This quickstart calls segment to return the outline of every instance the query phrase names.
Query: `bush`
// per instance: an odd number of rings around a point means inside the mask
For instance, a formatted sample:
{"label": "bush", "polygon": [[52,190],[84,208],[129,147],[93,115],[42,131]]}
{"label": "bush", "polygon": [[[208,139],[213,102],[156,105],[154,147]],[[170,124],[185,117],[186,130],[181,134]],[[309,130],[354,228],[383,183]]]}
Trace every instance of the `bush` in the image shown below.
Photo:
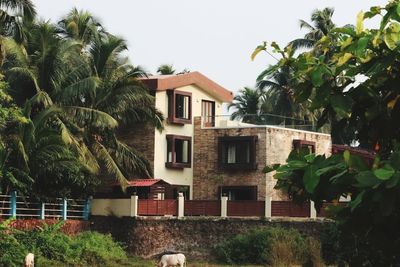
{"label": "bush", "polygon": [[320,252],[321,248],[319,242],[311,237],[305,238],[296,230],[292,229],[284,229],[278,227],[266,228],[252,230],[245,234],[240,234],[216,247],[216,255],[218,259],[226,263],[233,264],[267,264],[275,266],[287,266],[295,264],[305,264],[313,266],[321,266],[322,262]]}
{"label": "bush", "polygon": [[95,232],[85,232],[73,237],[69,237],[60,231],[63,222],[50,226],[46,225],[42,228],[29,231],[18,231],[7,226],[8,222],[0,224],[0,266],[9,267],[22,266],[25,255],[29,252],[35,253],[35,261],[41,266],[63,266],[59,264],[64,264],[70,266],[118,266],[120,262],[127,262],[127,256],[121,245],[113,241],[110,235],[105,235]]}
{"label": "bush", "polygon": [[97,265],[102,266],[106,265],[107,262],[127,259],[126,253],[120,245],[116,243],[112,240],[111,235],[105,235],[95,232],[85,232],[78,235],[74,240],[73,248],[78,257],[92,267]]}

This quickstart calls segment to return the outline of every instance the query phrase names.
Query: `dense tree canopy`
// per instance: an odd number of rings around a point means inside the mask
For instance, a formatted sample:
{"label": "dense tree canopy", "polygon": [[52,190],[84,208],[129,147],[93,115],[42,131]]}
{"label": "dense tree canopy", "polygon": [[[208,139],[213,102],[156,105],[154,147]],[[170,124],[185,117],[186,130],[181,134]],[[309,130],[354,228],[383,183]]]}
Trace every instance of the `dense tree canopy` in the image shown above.
{"label": "dense tree canopy", "polygon": [[[362,147],[376,151],[377,155],[372,166],[347,151],[342,155],[335,155],[328,157],[321,155],[309,155],[306,151],[296,150],[289,157],[286,165],[266,167],[265,171],[276,170],[277,188],[286,191],[295,201],[302,202],[311,198],[319,209],[324,201],[336,201],[342,196],[350,196],[351,200],[348,204],[331,210],[340,224],[340,228],[345,245],[354,246],[347,256],[348,263],[355,266],[393,266],[399,264],[400,224],[400,100],[399,78],[400,62],[400,1],[392,1],[385,7],[373,7],[368,11],[358,13],[355,27],[346,26],[333,29],[317,42],[312,50],[296,55],[292,54],[289,47],[283,50],[273,43],[274,50],[282,55],[279,66],[287,66],[293,70],[294,96],[299,103],[309,102],[311,110],[322,109],[318,121],[320,126],[330,122],[340,123],[341,128],[336,131],[354,131],[355,140]],[[382,18],[378,29],[364,29],[364,20],[378,16]],[[257,51],[267,48],[260,46]]]}
{"label": "dense tree canopy", "polygon": [[[2,139],[13,137],[18,146],[5,141],[3,146],[7,160],[2,160],[3,170],[12,170],[14,180],[1,189],[6,190],[17,189],[21,191],[24,186],[31,186],[39,194],[57,193],[90,192],[95,184],[93,177],[99,175],[113,177],[124,186],[128,178],[151,176],[151,170],[147,161],[142,155],[118,139],[116,132],[119,127],[130,127],[137,124],[150,124],[161,130],[163,117],[154,107],[154,99],[138,79],[146,75],[139,67],[134,67],[123,54],[127,49],[126,41],[107,32],[97,19],[89,13],[74,9],[57,24],[46,21],[40,21],[35,18],[36,13],[33,4],[29,1],[1,1],[0,6],[2,58],[1,79],[5,81],[2,92],[26,123],[17,123],[13,134],[4,133]],[[8,116],[10,107],[2,105],[3,116]],[[16,38],[15,31],[24,33],[23,38]]]}

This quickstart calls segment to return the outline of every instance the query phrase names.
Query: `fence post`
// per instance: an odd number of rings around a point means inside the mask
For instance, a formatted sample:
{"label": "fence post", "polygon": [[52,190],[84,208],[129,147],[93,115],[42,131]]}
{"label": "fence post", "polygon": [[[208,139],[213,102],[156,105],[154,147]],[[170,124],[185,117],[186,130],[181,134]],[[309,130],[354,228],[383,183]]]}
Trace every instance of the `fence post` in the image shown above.
{"label": "fence post", "polygon": [[184,216],[184,197],[182,192],[181,191],[178,195],[178,215],[177,217],[179,218],[183,218]]}
{"label": "fence post", "polygon": [[222,196],[221,199],[221,217],[225,217],[223,218],[227,217],[227,205],[228,197],[226,196]]}
{"label": "fence post", "polygon": [[62,204],[62,213],[61,215],[63,220],[67,220],[67,200],[68,199],[64,198]]}
{"label": "fence post", "polygon": [[268,218],[272,218],[272,197],[268,196],[265,199],[265,217]]}
{"label": "fence post", "polygon": [[137,217],[138,215],[138,196],[136,195],[131,195],[131,203],[130,201],[131,206],[130,213],[130,217]]}
{"label": "fence post", "polygon": [[10,197],[10,217],[12,218],[16,218],[17,214],[17,193],[16,191],[12,191]]}
{"label": "fence post", "polygon": [[40,203],[39,218],[42,220],[46,219],[45,218],[45,203],[41,202],[43,203]]}
{"label": "fence post", "polygon": [[91,208],[91,204],[92,196],[89,196],[86,200],[84,205],[83,214],[83,219],[85,220],[89,220],[89,217]]}
{"label": "fence post", "polygon": [[316,219],[317,217],[317,212],[315,208],[314,202],[312,201],[310,201],[310,218],[312,219]]}

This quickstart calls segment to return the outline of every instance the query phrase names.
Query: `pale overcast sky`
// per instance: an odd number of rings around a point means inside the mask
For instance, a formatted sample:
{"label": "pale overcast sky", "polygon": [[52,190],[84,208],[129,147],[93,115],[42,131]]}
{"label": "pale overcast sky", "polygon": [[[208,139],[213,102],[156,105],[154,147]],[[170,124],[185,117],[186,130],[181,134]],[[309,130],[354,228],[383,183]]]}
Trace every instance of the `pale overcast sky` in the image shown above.
{"label": "pale overcast sky", "polygon": [[300,31],[298,19],[304,19],[309,21],[311,12],[316,8],[335,7],[334,21],[337,25],[354,24],[357,13],[361,10],[367,10],[370,6],[384,5],[388,2],[384,0],[364,0],[360,1],[350,0],[305,0],[301,1],[289,0],[272,1],[268,0],[143,0],[115,0],[111,1],[101,0],[34,0],[41,18],[57,21],[73,7],[89,11],[99,18],[102,24],[112,33],[120,36],[127,40],[129,47],[129,57],[133,64],[144,66],[148,71],[155,73],[158,66],[163,63],[173,64],[178,71],[186,68],[199,71],[218,83],[232,91],[236,91],[244,86],[253,86],[257,75],[269,64],[274,63],[274,59],[264,53],[257,57],[253,63],[250,59],[250,55],[256,46],[263,41],[276,41],[284,46],[289,41],[304,35],[305,31]]}

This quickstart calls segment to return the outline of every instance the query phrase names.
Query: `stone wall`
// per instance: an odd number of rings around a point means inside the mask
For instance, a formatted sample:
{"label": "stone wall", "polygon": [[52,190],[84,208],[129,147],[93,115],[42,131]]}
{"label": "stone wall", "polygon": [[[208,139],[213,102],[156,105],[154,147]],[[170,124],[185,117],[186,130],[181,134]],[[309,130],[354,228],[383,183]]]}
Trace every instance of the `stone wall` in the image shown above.
{"label": "stone wall", "polygon": [[195,218],[180,220],[172,218],[131,218],[127,217],[121,218],[97,216],[93,216],[92,219],[91,229],[105,233],[111,233],[116,240],[124,243],[127,247],[128,252],[143,257],[152,257],[160,254],[166,251],[179,251],[185,253],[190,260],[208,258],[213,255],[213,250],[216,245],[240,233],[247,232],[254,228],[277,226],[287,228],[294,228],[300,231],[301,233],[319,238],[322,230],[326,225],[323,221],[297,220],[284,221],[282,220],[266,221],[251,219],[242,219],[236,218],[225,219]]}
{"label": "stone wall", "polygon": [[[331,154],[331,139],[330,135],[326,134],[317,133],[297,130],[274,127],[267,128],[266,141],[266,165],[281,164],[285,163],[290,153],[293,149],[293,140],[305,140],[315,142],[315,146],[316,154],[324,154],[328,156]],[[281,192],[273,189],[277,181],[273,177],[273,173],[266,174],[267,194],[271,196],[273,200],[287,199]]]}
{"label": "stone wall", "polygon": [[[193,199],[218,199],[219,195],[218,190],[219,186],[257,186],[257,196],[258,200],[265,200],[265,196],[271,196],[273,200],[285,200],[288,198],[280,192],[273,189],[276,181],[273,177],[273,173],[265,174],[262,171],[265,165],[280,164],[285,163],[288,156],[293,149],[293,140],[298,139],[316,142],[316,153],[330,155],[331,149],[331,135],[270,126],[262,127],[242,127],[206,129],[201,129],[201,123],[199,118],[195,118],[194,123],[195,128],[193,158],[194,165],[193,176]],[[256,145],[256,154],[257,170],[229,171],[224,171],[218,170],[218,137],[227,136],[253,136],[255,135],[259,137]]]}
{"label": "stone wall", "polygon": [[[265,165],[266,159],[266,128],[244,128],[222,129],[201,129],[201,123],[200,118],[195,118],[194,122],[195,130],[193,144],[193,199],[210,200],[218,199],[219,194],[218,190],[219,186],[257,186],[257,192],[258,200],[265,200],[266,192],[266,175],[261,171]],[[250,170],[220,171],[218,168],[218,138],[223,136],[258,136],[256,148],[256,158],[258,165],[256,170]]]}

